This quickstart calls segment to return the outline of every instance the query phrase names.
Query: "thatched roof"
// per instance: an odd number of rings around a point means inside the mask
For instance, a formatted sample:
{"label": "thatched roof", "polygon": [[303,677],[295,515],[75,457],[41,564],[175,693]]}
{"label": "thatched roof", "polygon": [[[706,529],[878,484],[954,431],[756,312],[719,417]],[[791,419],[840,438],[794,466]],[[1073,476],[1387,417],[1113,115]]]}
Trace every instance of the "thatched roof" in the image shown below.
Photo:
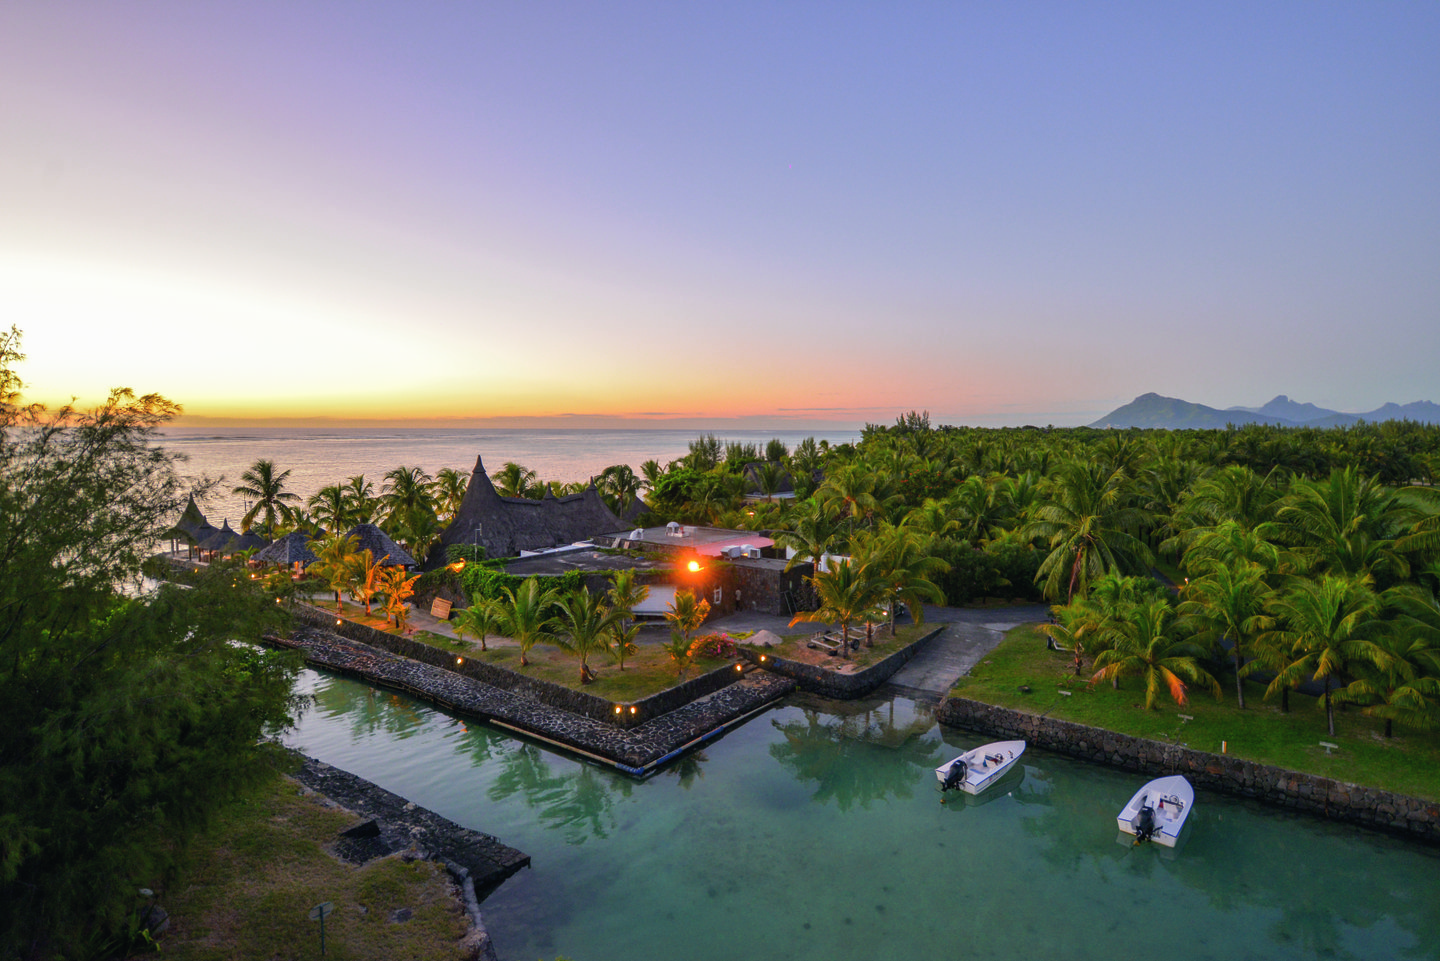
{"label": "thatched roof", "polygon": [[467,491],[456,517],[442,535],[436,551],[442,556],[445,547],[451,544],[471,544],[480,543],[490,557],[512,557],[523,551],[542,550],[586,540],[599,534],[618,531],[626,527],[626,522],[615,515],[604,502],[593,483],[581,493],[557,498],[550,490],[542,500],[500,497],[484,468],[482,459],[478,456]]}
{"label": "thatched roof", "polygon": [[239,536],[230,527],[227,519],[223,524],[222,528],[198,543],[197,546],[206,551],[228,552],[234,549],[229,546]]}
{"label": "thatched roof", "polygon": [[247,531],[237,536],[232,544],[227,549],[228,553],[251,549],[262,549],[268,546],[271,542],[253,531]]}
{"label": "thatched roof", "polygon": [[180,540],[197,543],[217,531],[208,522],[196,504],[192,493],[188,499],[186,507],[175,524],[160,535],[163,539]]}
{"label": "thatched roof", "polygon": [[356,552],[369,549],[377,562],[388,556],[383,566],[412,566],[416,564],[415,559],[396,543],[376,525],[372,523],[359,524],[347,532],[347,536],[357,537]]}
{"label": "thatched roof", "polygon": [[632,498],[630,503],[619,516],[626,526],[633,526],[640,516],[650,511],[650,507],[637,495]]}
{"label": "thatched roof", "polygon": [[255,555],[254,560],[263,562],[288,566],[297,562],[307,566],[318,558],[310,548],[311,535],[303,531],[296,530],[276,541]]}

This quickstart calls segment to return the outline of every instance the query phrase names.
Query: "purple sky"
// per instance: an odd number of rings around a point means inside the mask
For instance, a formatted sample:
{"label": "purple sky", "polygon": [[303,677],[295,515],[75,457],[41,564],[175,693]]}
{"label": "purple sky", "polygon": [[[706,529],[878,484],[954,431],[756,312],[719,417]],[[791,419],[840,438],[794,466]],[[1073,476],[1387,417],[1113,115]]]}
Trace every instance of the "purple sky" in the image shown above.
{"label": "purple sky", "polygon": [[114,384],[169,394],[196,416],[492,418],[489,423],[739,422],[774,427],[879,422],[914,407],[945,423],[1082,423],[1148,390],[1217,406],[1261,404],[1277,393],[1351,412],[1440,394],[1440,4],[677,4],[57,3],[0,5],[0,316],[24,329],[31,398],[93,400]]}

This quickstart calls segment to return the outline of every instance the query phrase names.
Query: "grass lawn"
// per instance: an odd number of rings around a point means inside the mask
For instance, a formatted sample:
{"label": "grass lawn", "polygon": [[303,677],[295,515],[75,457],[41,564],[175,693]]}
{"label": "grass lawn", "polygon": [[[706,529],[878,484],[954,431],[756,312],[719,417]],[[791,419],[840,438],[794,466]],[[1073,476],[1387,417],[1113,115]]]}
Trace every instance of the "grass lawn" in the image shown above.
{"label": "grass lawn", "polygon": [[912,643],[921,636],[930,632],[941,625],[930,623],[918,627],[913,624],[898,625],[895,639],[890,637],[888,626],[878,626],[873,637],[875,647],[865,648],[863,639],[858,641],[859,647],[851,650],[849,661],[806,646],[814,631],[783,635],[783,643],[769,648],[750,646],[758,653],[768,653],[778,657],[808,663],[834,667],[851,662],[859,669],[869,667]]}
{"label": "grass lawn", "polygon": [[[181,961],[225,961],[237,958],[320,958],[319,923],[308,919],[309,910],[323,901],[334,902],[334,911],[326,920],[326,959],[459,959],[465,956],[459,944],[469,925],[443,868],[431,861],[406,863],[393,856],[358,867],[338,861],[321,848],[356,819],[301,795],[295,783],[279,778],[250,799],[221,812],[214,828],[194,843],[177,884],[163,894],[161,902],[171,916],[170,930],[159,939],[164,957]],[[406,921],[392,920],[402,908],[412,912]]]}
{"label": "grass lawn", "polygon": [[[1153,711],[1144,710],[1144,690],[1138,677],[1123,679],[1119,691],[1104,683],[1088,688],[1089,660],[1084,678],[1074,678],[1071,655],[1046,649],[1044,638],[1031,626],[1012,628],[1005,640],[951,690],[958,696],[1157,740],[1183,743],[1194,749],[1220,753],[1224,741],[1229,754],[1254,761],[1440,801],[1440,735],[1411,732],[1397,726],[1394,739],[1383,738],[1383,721],[1363,716],[1357,708],[1336,712],[1336,737],[1328,737],[1321,699],[1290,693],[1290,714],[1281,713],[1278,699],[1263,701],[1264,685],[1246,682],[1246,711],[1236,707],[1233,674],[1218,677],[1224,697],[1218,703],[1210,693],[1191,689],[1188,705],[1180,708],[1164,693]],[[1329,742],[1340,746],[1329,756],[1319,742]],[[1031,693],[1021,693],[1020,686],[1030,686]]]}
{"label": "grass lawn", "polygon": [[707,672],[736,664],[737,658],[694,658],[683,678],[679,676],[674,661],[658,647],[643,644],[637,653],[626,658],[624,671],[620,670],[617,663],[603,653],[588,662],[599,677],[583,687],[579,682],[579,662],[577,658],[551,646],[536,644],[528,654],[529,665],[521,668],[519,647],[492,647],[484,653],[472,645],[466,655],[529,677],[545,680],[614,701],[632,702],[662,691]]}

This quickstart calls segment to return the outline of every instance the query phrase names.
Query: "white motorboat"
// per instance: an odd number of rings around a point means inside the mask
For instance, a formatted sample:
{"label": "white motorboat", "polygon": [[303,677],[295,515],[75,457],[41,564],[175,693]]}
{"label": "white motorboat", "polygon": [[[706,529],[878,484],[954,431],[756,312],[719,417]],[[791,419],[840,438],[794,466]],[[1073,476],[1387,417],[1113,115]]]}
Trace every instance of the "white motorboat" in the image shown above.
{"label": "white motorboat", "polygon": [[1116,817],[1120,831],[1135,837],[1137,843],[1148,841],[1170,848],[1174,848],[1194,805],[1194,790],[1184,776],[1175,775],[1152,780],[1142,787],[1130,800]]}
{"label": "white motorboat", "polygon": [[1022,740],[994,742],[980,746],[936,768],[936,775],[943,791],[958,789],[973,795],[978,794],[998,781],[1018,760],[1025,750],[1026,742]]}

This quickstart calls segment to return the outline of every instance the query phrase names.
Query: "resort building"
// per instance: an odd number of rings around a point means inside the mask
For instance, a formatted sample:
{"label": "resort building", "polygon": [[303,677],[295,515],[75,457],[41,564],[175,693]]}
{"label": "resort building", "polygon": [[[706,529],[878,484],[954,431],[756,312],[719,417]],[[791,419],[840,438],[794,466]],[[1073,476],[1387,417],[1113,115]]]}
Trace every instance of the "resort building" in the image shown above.
{"label": "resort building", "polygon": [[516,557],[523,552],[541,551],[585,541],[597,535],[620,530],[626,525],[605,503],[593,483],[582,493],[559,497],[548,491],[543,499],[501,497],[486,472],[481,457],[477,457],[470,483],[454,520],[444,532],[431,556],[431,563],[443,562],[446,546],[480,544],[490,558]]}

